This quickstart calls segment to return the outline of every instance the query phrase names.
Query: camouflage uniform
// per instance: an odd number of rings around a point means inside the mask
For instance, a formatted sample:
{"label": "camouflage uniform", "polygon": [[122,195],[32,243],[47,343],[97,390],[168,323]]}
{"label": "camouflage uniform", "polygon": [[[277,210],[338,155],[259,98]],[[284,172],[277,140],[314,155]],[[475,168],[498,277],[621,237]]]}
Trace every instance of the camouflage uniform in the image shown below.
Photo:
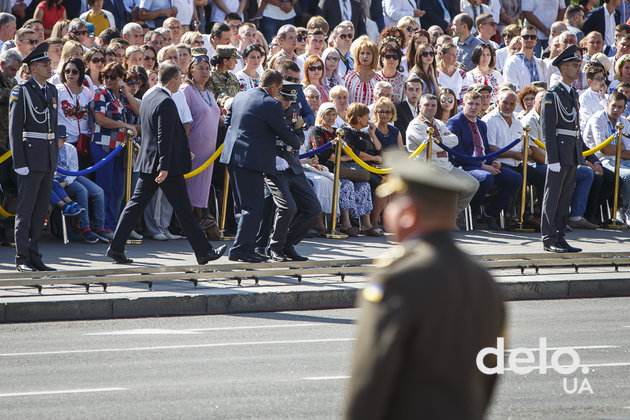
{"label": "camouflage uniform", "polygon": [[218,99],[220,95],[224,93],[230,97],[234,97],[240,90],[240,84],[235,75],[230,72],[222,73],[218,72],[216,69],[212,69],[210,73],[208,84],[215,99]]}

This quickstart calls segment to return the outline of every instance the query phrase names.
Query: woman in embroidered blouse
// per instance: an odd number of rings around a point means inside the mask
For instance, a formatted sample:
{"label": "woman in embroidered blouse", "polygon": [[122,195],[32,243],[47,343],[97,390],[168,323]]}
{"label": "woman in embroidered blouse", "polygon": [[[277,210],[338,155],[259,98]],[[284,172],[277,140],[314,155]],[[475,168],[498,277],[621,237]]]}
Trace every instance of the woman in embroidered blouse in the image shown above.
{"label": "woman in embroidered blouse", "polygon": [[323,84],[324,76],[324,62],[319,56],[311,55],[305,60],[304,67],[304,78],[302,81],[302,86],[314,85],[320,92],[322,102],[328,102],[329,100],[328,94],[330,89]]}
{"label": "woman in embroidered blouse", "polygon": [[57,106],[59,124],[66,126],[67,139],[66,141],[71,144],[76,145],[80,134],[84,134],[91,137],[91,131],[89,125],[89,107],[92,96],[90,89],[84,86],[83,82],[85,75],[85,66],[82,60],[75,58],[71,58],[63,64],[60,76],[61,83],[56,86],[58,93],[58,108]]}
{"label": "woman in embroidered blouse", "polygon": [[372,104],[374,97],[374,85],[383,79],[376,71],[378,60],[378,52],[376,44],[367,37],[363,37],[353,42],[352,53],[354,61],[354,70],[349,71],[344,78],[344,84],[349,92],[349,102],[352,103],[356,102],[366,104]]}
{"label": "woman in embroidered blouse", "polygon": [[[117,63],[110,63],[103,69],[99,81],[104,84],[94,92],[90,106],[96,122],[91,145],[91,151],[94,162],[100,161],[119,145],[124,143],[127,131],[131,130],[134,136],[138,135],[139,125],[130,123],[134,115],[139,116],[139,104],[123,80],[125,73],[123,66]],[[110,164],[103,166],[95,171],[95,181],[103,189],[105,196],[105,229],[114,231],[118,220],[120,206],[122,202],[122,190],[124,171],[123,164],[124,160],[123,153],[119,153]]]}
{"label": "woman in embroidered blouse", "polygon": [[435,53],[433,48],[430,44],[426,43],[421,45],[416,49],[415,64],[410,73],[410,77],[416,76],[422,80],[423,94],[432,94],[436,95],[439,91],[439,87],[437,79]]}
{"label": "woman in embroidered blouse", "polygon": [[468,89],[468,85],[466,83],[466,72],[456,67],[458,55],[457,48],[452,42],[448,42],[441,45],[438,54],[438,79],[437,77],[438,83],[441,87],[448,87],[454,92],[459,103],[463,100],[463,96]]}
{"label": "woman in embroidered blouse", "polygon": [[494,49],[490,44],[479,44],[474,48],[471,61],[477,66],[467,73],[467,86],[478,83],[490,86],[492,89],[492,102],[495,103],[498,98],[498,93],[499,85],[503,83],[503,77],[501,73],[495,69],[496,57]]}
{"label": "woman in embroidered blouse", "polygon": [[86,68],[86,73],[85,78],[88,82],[89,87],[92,92],[98,88],[99,82],[98,82],[100,73],[103,69],[105,65],[105,58],[104,51],[97,48],[93,48],[86,51],[83,56],[83,61],[87,67]]}
{"label": "woman in embroidered blouse", "polygon": [[379,55],[379,62],[381,69],[378,73],[382,78],[385,81],[389,82],[392,86],[392,100],[395,104],[399,104],[402,99],[406,77],[401,71],[402,50],[398,47],[390,44],[385,44],[380,48]]}
{"label": "woman in embroidered blouse", "polygon": [[244,49],[243,58],[245,61],[245,67],[236,74],[240,86],[240,90],[243,91],[257,87],[259,84],[259,79],[260,75],[258,74],[257,70],[261,63],[264,55],[264,50],[260,47],[254,44],[251,44]]}
{"label": "woman in embroidered blouse", "polygon": [[[216,150],[218,127],[221,121],[221,111],[212,93],[209,88],[208,83],[211,68],[210,61],[204,48],[194,48],[192,60],[189,65],[184,84],[179,88],[184,95],[192,116],[188,138],[191,154],[193,154],[192,167],[197,168],[209,159]],[[203,230],[207,232],[214,230],[218,233],[216,221],[211,215],[208,209],[208,202],[213,170],[213,164],[207,169],[196,176],[186,180],[189,195],[194,214]]]}
{"label": "woman in embroidered blouse", "polygon": [[335,86],[344,84],[339,73],[339,65],[340,57],[338,51],[334,48],[329,47],[324,50],[321,56],[321,58],[324,63],[324,85],[328,86],[328,91]]}

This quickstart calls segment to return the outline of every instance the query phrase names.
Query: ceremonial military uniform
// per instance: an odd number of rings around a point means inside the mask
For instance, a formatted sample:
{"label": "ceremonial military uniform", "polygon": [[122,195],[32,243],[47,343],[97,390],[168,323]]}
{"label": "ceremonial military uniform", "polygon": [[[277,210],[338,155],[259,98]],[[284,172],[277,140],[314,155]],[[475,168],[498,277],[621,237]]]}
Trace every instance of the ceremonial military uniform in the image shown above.
{"label": "ceremonial military uniform", "polygon": [[[567,227],[569,209],[574,189],[577,166],[584,162],[581,135],[579,129],[579,104],[578,95],[575,89],[559,82],[549,89],[543,101],[541,112],[541,124],[546,147],[547,165],[546,180],[542,208],[541,233],[545,250],[555,252],[579,251],[579,248],[569,247],[564,238]],[[566,62],[581,60],[574,45],[566,49],[553,61],[553,65],[558,66]],[[560,165],[559,171],[552,170],[552,164]]]}
{"label": "ceremonial military uniform", "polygon": [[[15,225],[16,265],[19,271],[47,271],[51,269],[43,264],[38,246],[51,193],[53,177],[57,163],[57,89],[47,81],[43,87],[32,77],[14,87],[12,91],[9,106],[9,138],[13,156],[13,165],[18,175],[18,200]],[[44,42],[34,49],[22,62],[29,64],[38,61],[51,61],[47,54],[48,44]]]}
{"label": "ceremonial military uniform", "polygon": [[[423,233],[415,231],[403,240],[403,246],[378,271],[362,292],[358,325],[358,338],[355,349],[345,418],[359,420],[384,419],[481,419],[488,405],[497,376],[483,374],[476,365],[477,354],[485,347],[495,347],[503,326],[505,314],[500,292],[487,270],[464,254],[455,244],[446,228]],[[456,193],[462,189],[456,177],[410,160],[404,154],[396,159],[388,159],[386,151],[385,165],[393,168],[393,175],[377,189],[377,194],[385,196],[393,192],[426,200],[426,206],[435,201],[436,192],[448,195],[450,202],[439,208],[452,205],[455,214]],[[485,361],[486,366],[493,366],[493,361]]]}

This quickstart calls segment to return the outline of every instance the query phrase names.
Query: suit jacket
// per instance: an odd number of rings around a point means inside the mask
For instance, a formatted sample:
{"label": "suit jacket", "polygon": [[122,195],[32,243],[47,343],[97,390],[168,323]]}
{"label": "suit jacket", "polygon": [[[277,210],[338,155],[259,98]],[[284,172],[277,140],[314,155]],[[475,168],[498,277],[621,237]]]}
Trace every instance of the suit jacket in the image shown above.
{"label": "suit jacket", "polygon": [[[453,150],[472,157],[474,153],[474,142],[472,132],[469,125],[468,119],[462,111],[447,121],[447,126],[450,132],[457,136],[459,142]],[[491,164],[494,159],[490,159],[485,162],[478,160],[473,161],[467,160],[460,160],[455,156],[449,156],[449,157],[454,166],[460,166],[465,170],[479,169],[482,163]],[[483,151],[484,155],[490,153],[490,150],[487,138],[487,127],[485,122],[477,118],[477,126],[483,142]]]}
{"label": "suit jacket", "polygon": [[[572,88],[570,94],[564,86],[558,83],[552,86],[547,93],[542,104],[541,113],[541,123],[546,149],[548,163],[559,163],[565,165],[575,165],[582,164],[584,160],[582,153],[581,135],[575,136],[557,133],[557,129],[562,129],[579,132],[579,114],[578,109],[579,103],[577,92]],[[576,114],[574,122],[567,122],[557,113],[557,101],[560,101],[563,107],[570,112],[570,110],[575,110]]]}
{"label": "suit jacket", "polygon": [[295,149],[299,149],[300,141],[297,135],[287,125],[280,102],[271,96],[263,88],[259,87],[239,93],[235,96],[230,110],[226,118],[227,131],[220,162],[268,174],[275,174],[276,138]]}
{"label": "suit jacket", "polygon": [[[437,25],[441,27],[445,32],[449,24],[444,18],[444,12],[438,0],[420,0],[418,9],[425,10],[426,13],[420,19],[422,28],[429,28],[430,26]],[[445,6],[448,10],[452,20],[460,11],[458,5],[458,1],[443,0]]]}
{"label": "suit jacket", "polygon": [[[324,17],[328,23],[331,30],[343,21],[342,16],[339,0],[320,0],[318,6],[317,15]],[[360,5],[356,0],[349,0],[351,4],[351,20],[355,29],[355,37],[366,34],[366,28]]]}
{"label": "suit jacket", "polygon": [[397,120],[393,123],[399,130],[403,139],[403,143],[406,144],[406,132],[407,128],[414,117],[410,108],[410,106],[406,99],[403,99],[396,107]]}
{"label": "suit jacket", "polygon": [[[55,86],[46,82],[46,98],[38,84],[33,77],[13,87],[9,101],[9,141],[13,156],[14,168],[28,167],[30,171],[51,172],[56,171],[58,149],[57,144],[57,127],[58,121],[57,104],[58,94]],[[23,132],[36,133],[40,135],[32,136],[24,135]],[[50,133],[52,138],[38,138],[47,134]],[[48,117],[44,114],[48,109]]]}
{"label": "suit jacket", "polygon": [[[604,5],[593,10],[589,13],[585,20],[582,28],[582,32],[586,35],[593,31],[601,32],[599,33],[605,38],[605,14],[607,12]],[[615,18],[615,25],[621,24],[621,14],[619,10],[615,10],[614,14]]]}
{"label": "suit jacket", "polygon": [[136,161],[134,170],[143,173],[154,174],[162,170],[168,171],[170,175],[182,175],[191,171],[191,157],[187,135],[179,117],[176,105],[171,96],[165,89],[158,86],[144,96],[141,104],[140,115],[142,134],[142,145]]}
{"label": "suit jacket", "polygon": [[346,410],[346,419],[481,419],[489,402],[497,375],[485,375],[476,366],[476,356],[484,347],[496,347],[504,323],[505,311],[499,289],[485,268],[474,262],[457,247],[447,232],[435,232],[424,236],[415,243],[407,243],[407,249],[403,255],[379,271],[365,288],[360,301],[361,310],[358,323],[358,337],[355,347]]}

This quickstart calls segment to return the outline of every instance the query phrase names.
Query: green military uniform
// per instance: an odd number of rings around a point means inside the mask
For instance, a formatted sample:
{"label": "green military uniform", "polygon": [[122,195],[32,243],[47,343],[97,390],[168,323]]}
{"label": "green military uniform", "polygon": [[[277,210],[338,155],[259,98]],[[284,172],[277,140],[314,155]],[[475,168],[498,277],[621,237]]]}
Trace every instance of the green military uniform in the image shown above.
{"label": "green military uniform", "polygon": [[[407,239],[397,255],[377,273],[363,291],[360,300],[361,311],[358,324],[358,340],[356,344],[345,416],[349,419],[481,419],[490,400],[496,377],[483,374],[477,367],[476,358],[479,351],[486,347],[495,346],[504,324],[504,308],[498,287],[485,268],[473,261],[456,246],[447,230],[438,230]],[[410,161],[404,155],[398,161],[385,163],[400,174],[398,192],[406,190],[411,183],[424,183],[439,191],[460,189],[456,181],[452,176]],[[388,181],[381,188],[390,188],[396,182]],[[412,173],[419,169],[424,173],[417,177]]]}
{"label": "green military uniform", "polygon": [[[234,97],[240,90],[240,83],[234,74],[230,71],[223,73],[219,72],[216,68],[211,69],[208,82],[208,85],[215,99],[218,99],[221,94],[225,94],[230,97]],[[217,57],[223,57],[228,58],[237,56],[236,48],[229,46],[218,45],[216,51]]]}
{"label": "green military uniform", "polygon": [[0,154],[4,153],[8,148],[8,129],[9,99],[13,88],[17,83],[15,78],[6,79],[0,75]]}

